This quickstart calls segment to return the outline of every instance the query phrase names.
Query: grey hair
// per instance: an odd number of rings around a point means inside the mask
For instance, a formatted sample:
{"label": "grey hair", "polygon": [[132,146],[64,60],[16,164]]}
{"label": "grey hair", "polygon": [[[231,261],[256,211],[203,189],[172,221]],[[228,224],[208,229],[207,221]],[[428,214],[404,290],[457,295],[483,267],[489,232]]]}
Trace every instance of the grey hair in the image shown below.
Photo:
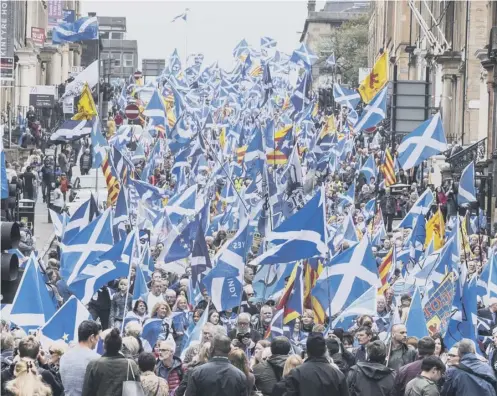
{"label": "grey hair", "polygon": [[469,339],[462,339],[459,343],[458,349],[458,353],[459,357],[462,357],[467,354],[474,354],[476,350],[475,345],[473,341]]}
{"label": "grey hair", "polygon": [[250,314],[246,312],[243,312],[239,314],[238,319],[244,318],[247,319],[250,323],[251,316]]}

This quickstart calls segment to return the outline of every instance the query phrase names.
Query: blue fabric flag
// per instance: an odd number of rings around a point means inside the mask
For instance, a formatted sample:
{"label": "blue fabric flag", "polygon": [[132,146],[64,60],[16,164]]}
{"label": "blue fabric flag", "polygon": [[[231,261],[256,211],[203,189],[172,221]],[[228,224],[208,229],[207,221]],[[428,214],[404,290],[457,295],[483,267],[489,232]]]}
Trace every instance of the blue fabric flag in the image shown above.
{"label": "blue fabric flag", "polygon": [[52,38],[53,44],[60,44],[68,42],[76,42],[90,40],[98,40],[98,22],[97,17],[84,17],[77,20],[73,23],[62,23],[53,28]]}

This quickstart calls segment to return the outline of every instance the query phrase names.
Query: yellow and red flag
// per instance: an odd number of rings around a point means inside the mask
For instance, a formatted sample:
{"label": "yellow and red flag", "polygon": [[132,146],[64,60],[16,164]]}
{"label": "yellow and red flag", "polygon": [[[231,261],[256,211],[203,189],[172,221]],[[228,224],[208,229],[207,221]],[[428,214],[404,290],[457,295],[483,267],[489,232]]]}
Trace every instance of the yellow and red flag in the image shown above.
{"label": "yellow and red flag", "polygon": [[388,63],[389,61],[387,52],[385,51],[379,56],[374,65],[371,71],[361,83],[358,89],[363,101],[368,104],[386,84],[388,81]]}

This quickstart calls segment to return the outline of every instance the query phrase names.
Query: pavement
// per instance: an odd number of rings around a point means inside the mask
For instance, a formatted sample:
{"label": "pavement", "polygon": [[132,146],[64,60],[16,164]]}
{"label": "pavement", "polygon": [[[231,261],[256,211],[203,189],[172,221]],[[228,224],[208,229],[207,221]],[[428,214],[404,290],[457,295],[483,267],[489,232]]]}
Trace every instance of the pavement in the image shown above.
{"label": "pavement", "polygon": [[36,239],[36,248],[40,254],[41,254],[47,251],[54,237],[54,229],[52,223],[49,223],[48,218],[48,211],[47,204],[43,202],[41,191],[40,189],[35,207],[34,235]]}

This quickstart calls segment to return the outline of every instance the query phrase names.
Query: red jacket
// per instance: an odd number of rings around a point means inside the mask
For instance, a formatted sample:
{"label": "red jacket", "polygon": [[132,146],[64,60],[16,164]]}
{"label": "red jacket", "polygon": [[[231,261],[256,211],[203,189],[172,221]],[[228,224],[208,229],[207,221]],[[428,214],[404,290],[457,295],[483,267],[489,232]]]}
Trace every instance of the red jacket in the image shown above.
{"label": "red jacket", "polygon": [[164,365],[162,361],[159,360],[156,366],[156,374],[160,377],[166,379],[168,383],[170,393],[177,388],[180,384],[183,378],[183,374],[184,374],[181,361],[178,357],[174,356],[173,361],[172,367],[169,368]]}

